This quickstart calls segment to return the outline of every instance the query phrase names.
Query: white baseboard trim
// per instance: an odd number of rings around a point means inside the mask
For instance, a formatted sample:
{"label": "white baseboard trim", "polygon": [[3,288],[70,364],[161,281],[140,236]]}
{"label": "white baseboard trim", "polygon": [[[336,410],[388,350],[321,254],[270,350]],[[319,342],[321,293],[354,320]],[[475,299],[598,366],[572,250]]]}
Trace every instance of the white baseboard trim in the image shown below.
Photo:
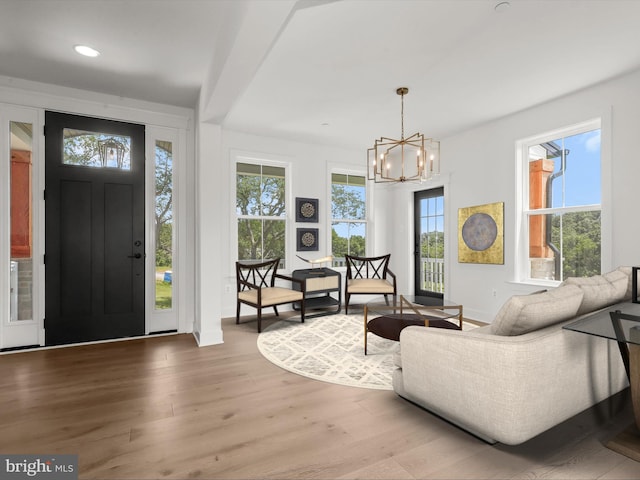
{"label": "white baseboard trim", "polygon": [[221,329],[216,331],[200,332],[194,328],[193,335],[199,347],[209,346],[224,343],[223,338],[223,333]]}

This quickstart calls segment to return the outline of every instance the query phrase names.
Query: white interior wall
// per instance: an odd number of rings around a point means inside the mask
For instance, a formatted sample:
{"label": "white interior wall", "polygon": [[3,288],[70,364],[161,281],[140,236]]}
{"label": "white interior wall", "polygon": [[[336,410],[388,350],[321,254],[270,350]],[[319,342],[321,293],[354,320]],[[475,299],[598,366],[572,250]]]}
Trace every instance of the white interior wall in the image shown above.
{"label": "white interior wall", "polygon": [[[376,185],[372,182],[368,182],[369,195],[374,193],[370,214],[372,221],[368,236],[374,238],[375,242],[371,244],[367,255],[374,256],[384,255],[390,252],[391,248],[394,243],[394,238],[398,233],[395,228],[389,228],[395,224],[394,219],[400,212],[396,207],[396,190],[390,185]],[[390,260],[389,268],[397,275],[396,260],[393,256]],[[362,156],[364,162],[364,153]]]}
{"label": "white interior wall", "polygon": [[221,324],[221,308],[220,303],[221,279],[218,273],[221,269],[221,250],[224,243],[220,227],[224,217],[223,211],[218,207],[221,203],[224,196],[225,186],[224,178],[218,174],[218,168],[222,164],[221,131],[220,125],[200,123],[197,135],[197,146],[195,194],[196,199],[195,218],[195,255],[196,261],[193,273],[196,287],[195,296],[195,308],[194,335],[200,347],[224,342]]}
{"label": "white interior wall", "polygon": [[[635,139],[640,125],[640,102],[634,90],[640,82],[640,72],[634,72],[627,75],[519,113],[446,138],[442,139],[442,171],[440,178],[421,184],[395,185],[374,185],[375,194],[371,205],[370,254],[392,253],[392,268],[397,275],[399,292],[413,292],[413,191],[445,185],[445,196],[447,244],[446,297],[464,304],[465,316],[488,322],[492,320],[502,304],[512,295],[526,293],[541,288],[536,285],[519,283],[516,274],[516,146],[517,140],[598,117],[609,118],[603,125],[603,162],[611,162],[611,178],[603,171],[603,239],[608,235],[613,239],[612,247],[603,253],[604,270],[638,263],[635,244],[640,228],[633,220],[633,202],[626,192],[632,192],[640,172],[640,164],[636,159]],[[224,131],[223,149],[229,169],[225,174],[232,181],[231,150],[247,151],[292,159],[292,202],[297,195],[320,199],[321,219],[318,225],[323,239],[317,257],[328,253],[329,214],[325,208],[329,203],[329,169],[337,165],[364,168],[363,151],[337,149],[239,133]],[[505,265],[462,264],[457,262],[458,208],[504,201]],[[222,316],[235,316],[234,269],[236,250],[227,234],[228,244],[222,247],[227,260],[223,265],[223,285],[234,285],[230,292],[223,293]],[[291,247],[292,262],[287,270],[306,267],[304,263],[295,258],[295,247]],[[233,199],[231,190],[222,211],[233,212]],[[224,229],[231,232],[233,215],[228,215]],[[294,246],[296,223],[288,239]],[[611,125],[611,131],[607,133],[605,125]]]}
{"label": "white interior wall", "polygon": [[[640,97],[637,93],[637,87],[640,83],[640,70],[624,76],[450,137],[442,139],[442,160],[443,176],[449,178],[449,187],[445,186],[447,223],[446,232],[449,272],[447,282],[447,297],[463,304],[465,316],[490,322],[506,299],[515,294],[527,293],[540,287],[518,283],[516,273],[516,162],[515,145],[517,140],[598,117],[604,117],[603,130],[603,239],[608,236],[611,240],[609,249],[602,251],[604,271],[623,265],[635,265],[640,263],[636,245],[640,234],[640,225],[635,219],[635,203],[632,192],[636,191],[640,172],[638,157],[638,132],[640,128]],[[464,264],[457,261],[458,226],[457,221],[458,208],[503,201],[505,205],[504,232],[505,264],[501,265]],[[412,232],[412,216],[397,215],[389,217],[387,229],[395,232],[392,253],[396,258],[406,257],[406,232]],[[406,207],[407,191],[396,196],[396,207],[400,211]],[[611,162],[611,177],[607,173],[607,162]],[[412,271],[406,270],[405,275],[412,275]],[[494,288],[497,296],[491,295]]]}
{"label": "white interior wall", "polygon": [[[218,232],[223,236],[222,249],[221,279],[222,283],[222,317],[235,317],[236,302],[235,283],[235,263],[237,256],[235,229],[235,167],[234,158],[237,153],[289,162],[290,166],[290,187],[288,217],[291,226],[287,233],[287,262],[286,271],[290,272],[296,269],[309,268],[308,264],[299,259],[295,255],[313,259],[325,256],[330,253],[330,173],[332,169],[345,169],[365,175],[365,153],[361,151],[297,142],[223,130],[222,149],[223,164],[218,174],[226,180],[225,196],[221,200],[220,211],[225,213]],[[295,222],[295,197],[317,198],[319,202],[319,220],[317,224]],[[295,234],[298,227],[319,228],[319,250],[315,252],[297,252],[295,246],[296,238]],[[250,307],[244,306],[240,315],[251,315]]]}
{"label": "white interior wall", "polygon": [[[603,145],[611,159],[611,177],[603,176],[603,193],[609,192],[603,223],[604,233],[612,238],[612,248],[602,254],[605,268],[639,264],[636,241],[640,233],[640,225],[635,220],[635,202],[631,192],[636,191],[640,168],[637,156],[637,140],[640,127],[640,98],[637,94],[640,72],[636,71],[621,77],[503,119],[442,139],[443,172],[440,181],[444,182],[447,214],[447,297],[464,304],[466,316],[490,322],[504,301],[511,295],[534,290],[537,286],[516,284],[515,261],[516,186],[515,141],[526,137],[600,116],[609,116],[611,131],[603,131]],[[237,150],[290,159],[292,170],[291,203],[298,196],[319,198],[321,244],[317,256],[327,255],[330,236],[329,188],[331,168],[351,168],[364,172],[364,151],[319,146],[228,131],[211,132],[215,137],[213,142],[198,140],[198,151],[203,157],[198,160],[199,176],[193,185],[200,189],[218,187],[218,194],[202,194],[196,199],[198,215],[190,215],[188,224],[201,229],[197,241],[218,253],[219,258],[207,257],[206,261],[188,247],[189,259],[184,264],[209,271],[215,280],[204,285],[198,281],[191,281],[198,295],[196,327],[216,337],[219,333],[220,316],[233,316],[235,312],[235,293],[226,291],[226,285],[234,285],[235,248],[231,243],[233,213],[231,152]],[[409,291],[413,283],[412,250],[412,191],[433,186],[424,184],[410,186],[376,187],[371,210],[370,255],[390,251],[401,291]],[[149,121],[148,104],[21,81],[21,90],[0,81],[0,101],[21,105],[56,109],[134,121]],[[505,265],[483,265],[461,264],[457,262],[457,212],[459,208],[498,201],[505,201]],[[183,118],[191,116],[191,112],[154,105],[153,123],[184,128]],[[295,226],[288,233],[290,260],[288,271],[308,265],[295,258]],[[195,152],[188,146],[189,164]],[[190,305],[184,304],[182,313],[190,313]],[[187,145],[193,145],[193,138],[188,134]],[[203,279],[195,272],[188,277]],[[182,246],[192,243],[185,237]]]}

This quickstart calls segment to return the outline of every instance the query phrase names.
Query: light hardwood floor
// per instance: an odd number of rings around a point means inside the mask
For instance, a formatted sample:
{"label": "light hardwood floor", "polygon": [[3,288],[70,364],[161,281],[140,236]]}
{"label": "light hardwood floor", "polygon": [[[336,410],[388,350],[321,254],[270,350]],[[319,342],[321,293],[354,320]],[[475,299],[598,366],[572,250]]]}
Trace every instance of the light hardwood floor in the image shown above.
{"label": "light hardwood floor", "polygon": [[225,344],[198,349],[191,335],[167,336],[94,345],[0,355],[0,452],[6,454],[79,454],[80,478],[111,479],[199,478],[208,479],[290,478],[329,479],[486,479],[635,479],[640,478],[640,464],[605,448],[602,443],[632,422],[628,390],[520,446],[489,445],[396,396],[393,392],[362,389],[329,384],[301,377],[283,370],[264,359],[256,348],[255,322],[236,326],[231,318],[223,321]]}

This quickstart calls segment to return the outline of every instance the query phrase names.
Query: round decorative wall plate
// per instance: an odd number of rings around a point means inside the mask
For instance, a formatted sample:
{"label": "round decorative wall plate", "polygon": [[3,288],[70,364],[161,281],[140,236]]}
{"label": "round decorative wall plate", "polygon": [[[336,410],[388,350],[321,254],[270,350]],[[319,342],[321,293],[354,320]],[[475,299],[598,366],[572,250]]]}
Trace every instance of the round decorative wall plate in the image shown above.
{"label": "round decorative wall plate", "polygon": [[474,251],[483,251],[488,249],[496,240],[498,232],[498,228],[494,219],[489,215],[485,213],[475,213],[466,219],[462,227],[462,237],[466,245]]}
{"label": "round decorative wall plate", "polygon": [[318,251],[318,228],[312,228],[310,229],[306,228],[297,228],[297,251]]}
{"label": "round decorative wall plate", "polygon": [[316,214],[316,209],[314,204],[310,202],[305,202],[301,204],[300,211],[301,215],[306,218],[313,218]]}
{"label": "round decorative wall plate", "polygon": [[301,239],[302,245],[305,247],[310,247],[314,246],[316,242],[316,238],[314,234],[310,232],[306,232],[302,235]]}
{"label": "round decorative wall plate", "polygon": [[318,222],[318,199],[302,198],[296,198],[296,222]]}

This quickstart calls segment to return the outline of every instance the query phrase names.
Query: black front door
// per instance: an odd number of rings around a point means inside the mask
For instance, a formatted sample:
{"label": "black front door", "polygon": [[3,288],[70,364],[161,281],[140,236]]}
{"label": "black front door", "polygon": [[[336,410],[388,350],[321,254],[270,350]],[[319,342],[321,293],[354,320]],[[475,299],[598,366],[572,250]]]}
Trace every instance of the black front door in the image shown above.
{"label": "black front door", "polygon": [[144,260],[145,256],[144,231],[144,168],[145,126],[46,111],[45,120],[46,189],[45,194],[45,254],[45,329],[47,346],[143,335],[145,331],[144,314]]}

